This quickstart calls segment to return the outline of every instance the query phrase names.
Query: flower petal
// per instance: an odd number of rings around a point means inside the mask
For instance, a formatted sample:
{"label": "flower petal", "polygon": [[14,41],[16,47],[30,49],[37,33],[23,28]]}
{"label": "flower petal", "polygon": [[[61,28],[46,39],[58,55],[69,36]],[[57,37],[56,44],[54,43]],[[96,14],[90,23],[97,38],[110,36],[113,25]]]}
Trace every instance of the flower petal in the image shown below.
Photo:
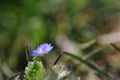
{"label": "flower petal", "polygon": [[48,45],[50,44],[45,43],[43,45],[42,43],[39,47],[40,50],[41,48],[42,52],[43,53],[48,53],[51,49],[52,51],[53,46]]}
{"label": "flower petal", "polygon": [[53,46],[50,45],[46,43],[44,43],[39,46],[37,46],[39,47],[35,50],[28,53],[32,56],[39,56],[43,54],[46,54],[53,49]]}
{"label": "flower petal", "polygon": [[28,53],[32,56],[39,56],[41,54],[37,51],[39,50],[33,50],[35,51],[31,51]]}

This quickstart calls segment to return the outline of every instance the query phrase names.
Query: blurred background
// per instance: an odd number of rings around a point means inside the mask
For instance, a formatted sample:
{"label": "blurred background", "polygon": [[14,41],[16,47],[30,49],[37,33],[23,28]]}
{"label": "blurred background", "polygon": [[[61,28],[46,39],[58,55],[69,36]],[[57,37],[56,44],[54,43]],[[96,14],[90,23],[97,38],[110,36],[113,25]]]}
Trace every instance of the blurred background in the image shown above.
{"label": "blurred background", "polygon": [[[50,43],[54,46],[54,50],[51,52],[54,53],[48,56],[49,58],[54,57],[49,64],[50,66],[55,59],[54,58],[59,55],[60,51],[65,51],[81,57],[90,62],[96,65],[101,69],[105,71],[109,74],[113,76],[117,79],[120,79],[120,52],[111,47],[109,43],[115,43],[119,48],[120,46],[120,0],[0,0],[0,80],[5,80],[12,75],[17,72],[19,72],[24,71],[25,67],[27,64],[25,53],[26,46],[27,46],[29,50],[33,50],[40,44],[45,42]],[[75,77],[79,77],[83,80],[104,80],[97,76],[89,67],[82,63],[80,63],[74,59],[65,56],[61,58],[63,58],[60,62],[68,65],[73,68],[72,74],[71,74],[73,78],[70,80],[76,80]]]}

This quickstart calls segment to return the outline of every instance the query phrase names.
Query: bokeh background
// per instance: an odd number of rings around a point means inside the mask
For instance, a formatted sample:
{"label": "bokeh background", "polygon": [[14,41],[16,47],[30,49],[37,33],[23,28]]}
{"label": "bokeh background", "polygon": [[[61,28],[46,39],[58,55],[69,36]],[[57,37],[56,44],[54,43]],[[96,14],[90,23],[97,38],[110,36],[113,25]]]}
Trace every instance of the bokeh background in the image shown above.
{"label": "bokeh background", "polygon": [[[95,64],[100,68],[113,76],[117,79],[120,79],[120,52],[112,48],[109,43],[115,43],[119,48],[120,46],[120,0],[0,0],[0,80],[5,80],[9,77],[15,73],[19,72],[24,71],[25,67],[27,64],[25,53],[26,47],[27,46],[29,50],[33,50],[34,49],[40,44],[45,42],[50,43],[54,46],[53,54],[51,56],[47,56],[52,60],[49,64],[50,66],[55,59],[50,57],[56,57],[61,51],[65,51],[84,58],[84,59]],[[94,71],[84,64],[77,61],[71,58],[66,57],[64,56],[62,60],[60,62],[64,63],[72,67],[74,66],[74,68],[72,74],[73,77],[79,77],[83,80],[104,80],[94,74]],[[73,78],[72,78],[72,80],[77,80]]]}

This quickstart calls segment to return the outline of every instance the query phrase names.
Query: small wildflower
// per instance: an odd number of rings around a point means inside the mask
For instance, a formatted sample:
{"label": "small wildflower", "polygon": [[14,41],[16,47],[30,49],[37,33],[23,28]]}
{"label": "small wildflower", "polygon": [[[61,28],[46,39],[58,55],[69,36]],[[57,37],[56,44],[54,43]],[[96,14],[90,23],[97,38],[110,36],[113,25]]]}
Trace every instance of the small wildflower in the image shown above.
{"label": "small wildflower", "polygon": [[29,54],[32,56],[39,56],[43,54],[46,54],[53,49],[53,46],[50,45],[46,43],[44,43],[39,46],[38,47],[36,50],[32,51],[31,50]]}

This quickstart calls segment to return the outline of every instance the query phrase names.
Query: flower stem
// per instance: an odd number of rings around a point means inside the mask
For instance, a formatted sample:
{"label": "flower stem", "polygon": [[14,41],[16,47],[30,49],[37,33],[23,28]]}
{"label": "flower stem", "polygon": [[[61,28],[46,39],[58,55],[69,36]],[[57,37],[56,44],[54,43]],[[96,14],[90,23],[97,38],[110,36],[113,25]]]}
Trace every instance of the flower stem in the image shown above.
{"label": "flower stem", "polygon": [[35,55],[33,58],[33,61],[35,61],[37,57]]}

